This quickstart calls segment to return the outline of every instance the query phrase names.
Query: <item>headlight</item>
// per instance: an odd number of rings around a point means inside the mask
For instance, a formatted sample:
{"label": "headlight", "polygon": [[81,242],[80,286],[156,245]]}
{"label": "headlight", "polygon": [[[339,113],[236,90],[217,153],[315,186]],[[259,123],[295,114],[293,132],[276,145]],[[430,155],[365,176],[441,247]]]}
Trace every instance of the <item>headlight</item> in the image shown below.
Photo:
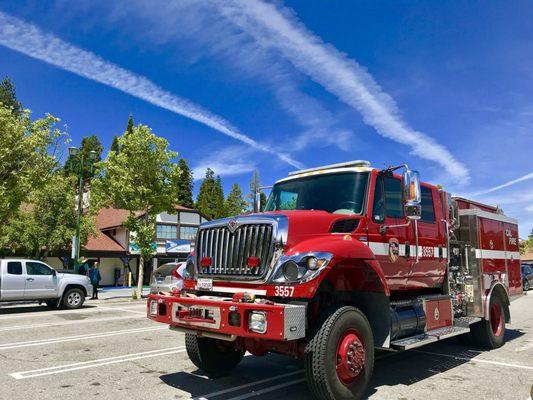
{"label": "headlight", "polygon": [[278,261],[271,279],[273,283],[289,283],[296,282],[300,283],[308,281],[315,278],[319,274],[321,270],[325,268],[333,257],[332,253],[320,252],[310,252],[287,256],[282,256]]}
{"label": "headlight", "polygon": [[253,332],[264,334],[267,330],[267,321],[266,312],[262,311],[253,311],[250,313],[249,320],[249,330]]}

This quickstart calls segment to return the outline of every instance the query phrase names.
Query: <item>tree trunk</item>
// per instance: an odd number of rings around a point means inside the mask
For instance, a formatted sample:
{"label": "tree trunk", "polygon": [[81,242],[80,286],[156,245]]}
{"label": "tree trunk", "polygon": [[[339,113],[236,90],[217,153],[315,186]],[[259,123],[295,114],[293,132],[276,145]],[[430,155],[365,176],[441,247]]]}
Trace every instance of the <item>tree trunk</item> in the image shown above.
{"label": "tree trunk", "polygon": [[139,258],[138,274],[137,293],[137,299],[141,299],[142,295],[143,284],[144,264],[144,256],[141,254]]}

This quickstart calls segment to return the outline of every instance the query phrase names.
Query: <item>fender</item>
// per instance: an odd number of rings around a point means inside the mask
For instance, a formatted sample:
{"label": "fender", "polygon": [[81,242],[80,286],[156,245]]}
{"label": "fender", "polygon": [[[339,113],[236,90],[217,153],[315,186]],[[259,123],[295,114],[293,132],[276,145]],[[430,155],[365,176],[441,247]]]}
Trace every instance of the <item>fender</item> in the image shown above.
{"label": "fender", "polygon": [[500,293],[503,289],[503,300],[507,307],[504,311],[507,323],[510,322],[510,313],[508,309],[510,303],[509,298],[509,294],[507,288],[501,282],[497,281],[493,281],[490,288],[488,292],[485,296],[484,304],[483,317],[484,319],[489,320],[490,316],[490,303],[492,296],[495,291]]}

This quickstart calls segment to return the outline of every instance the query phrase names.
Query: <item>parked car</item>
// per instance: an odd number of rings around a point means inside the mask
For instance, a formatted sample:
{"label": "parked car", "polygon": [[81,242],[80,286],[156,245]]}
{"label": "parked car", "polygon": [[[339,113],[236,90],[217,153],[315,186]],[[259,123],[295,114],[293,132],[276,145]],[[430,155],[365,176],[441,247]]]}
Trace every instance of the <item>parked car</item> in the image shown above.
{"label": "parked car", "polygon": [[25,301],[32,301],[45,302],[48,306],[56,308],[61,307],[69,309],[81,308],[87,296],[92,296],[93,289],[87,276],[73,274],[59,273],[44,262],[28,259],[0,259],[0,302]]}
{"label": "parked car", "polygon": [[156,294],[160,292],[166,292],[171,293],[173,288],[182,289],[183,281],[183,271],[187,263],[183,262],[174,262],[161,265],[152,274],[151,292]]}
{"label": "parked car", "polygon": [[532,264],[528,264],[522,263],[521,266],[522,277],[523,285],[523,290],[526,291],[533,287],[533,266]]}

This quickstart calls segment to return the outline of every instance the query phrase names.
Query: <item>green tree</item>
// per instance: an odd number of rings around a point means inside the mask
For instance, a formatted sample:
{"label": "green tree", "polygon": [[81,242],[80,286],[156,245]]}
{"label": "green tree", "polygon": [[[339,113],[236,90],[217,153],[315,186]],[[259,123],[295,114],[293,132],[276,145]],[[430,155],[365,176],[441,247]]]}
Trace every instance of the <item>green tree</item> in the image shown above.
{"label": "green tree", "polygon": [[29,111],[23,112],[19,117],[13,114],[11,109],[0,105],[0,231],[27,198],[32,190],[37,190],[45,184],[53,168],[57,166],[57,160],[54,153],[63,134],[55,128],[55,124],[60,120],[50,115],[31,123]]}
{"label": "green tree", "polygon": [[128,120],[126,129],[125,134],[129,134],[133,132],[134,128],[134,122],[132,114],[130,114],[128,118]]}
{"label": "green tree", "polygon": [[16,94],[15,87],[12,81],[6,76],[0,83],[0,105],[6,108],[11,110],[15,115],[20,116],[23,110],[21,103],[17,100]]}
{"label": "green tree", "polygon": [[[100,142],[100,141],[96,135],[87,136],[82,138],[81,144],[79,152],[74,155],[69,155],[64,166],[64,171],[66,175],[71,175],[78,176],[81,157],[83,156],[84,161],[82,178],[85,180],[93,178],[95,171],[94,165],[101,160],[101,156],[103,151],[103,147]],[[96,152],[96,157],[91,160],[90,153],[92,151]]]}
{"label": "green tree", "polygon": [[225,203],[225,209],[228,216],[234,216],[242,214],[246,211],[247,206],[247,202],[244,200],[242,191],[238,184],[234,183]]}
{"label": "green tree", "polygon": [[533,251],[533,229],[531,229],[531,231],[527,239],[520,242],[519,250],[522,255],[528,250]]}
{"label": "green tree", "polygon": [[188,164],[184,158],[180,158],[178,164],[180,172],[180,175],[176,183],[178,192],[177,199],[177,203],[182,206],[191,208],[194,207],[193,196],[193,175],[191,170]]}
{"label": "green tree", "polygon": [[144,260],[149,260],[153,255],[153,244],[155,240],[155,229],[156,215],[162,212],[175,212],[174,206],[177,195],[176,186],[172,184],[179,177],[179,166],[172,161],[178,154],[168,150],[168,140],[154,135],[149,127],[142,125],[134,126],[131,132],[118,138],[120,153],[110,152],[105,160],[98,164],[98,178],[93,180],[92,200],[100,206],[119,204],[130,213],[124,225],[134,235],[134,242],[140,253],[138,289],[136,294],[140,298],[142,291]]}
{"label": "green tree", "polygon": [[197,210],[208,218],[213,219],[217,217],[217,210],[216,193],[214,173],[210,168],[207,168],[205,177],[200,186],[199,192],[197,197],[196,208]]}
{"label": "green tree", "polygon": [[[24,206],[20,208],[16,216],[12,218],[0,240],[0,247],[33,258],[46,258],[49,253],[57,252],[70,247],[72,238],[76,232],[77,217],[76,208],[76,179],[71,176],[66,176],[58,171],[50,174],[44,186],[37,190],[33,190]],[[94,233],[94,213],[88,212],[83,215],[81,222],[81,243],[85,244],[89,235]]]}
{"label": "green tree", "polygon": [[215,204],[216,214],[215,218],[223,218],[227,216],[227,212],[225,206],[225,198],[222,185],[221,177],[218,174],[217,177],[215,181]]}
{"label": "green tree", "polygon": [[118,137],[119,136],[115,135],[112,142],[110,149],[110,151],[117,153],[119,152],[119,146]]}

